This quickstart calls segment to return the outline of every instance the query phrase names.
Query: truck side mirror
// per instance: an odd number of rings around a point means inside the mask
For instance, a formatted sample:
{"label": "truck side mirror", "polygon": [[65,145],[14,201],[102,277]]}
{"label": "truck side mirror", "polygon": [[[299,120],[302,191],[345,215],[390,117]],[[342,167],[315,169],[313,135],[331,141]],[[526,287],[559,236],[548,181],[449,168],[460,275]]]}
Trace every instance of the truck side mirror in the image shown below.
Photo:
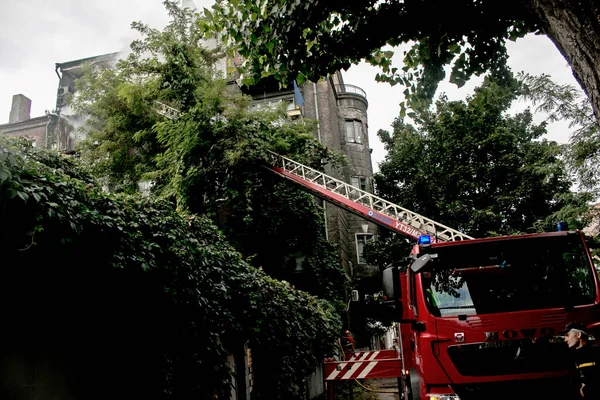
{"label": "truck side mirror", "polygon": [[399,323],[402,319],[403,310],[401,296],[401,291],[399,270],[397,266],[391,266],[383,270],[383,293],[385,297],[384,303],[386,304],[392,313],[392,320]]}
{"label": "truck side mirror", "polygon": [[435,258],[437,258],[437,254],[426,254],[419,257],[412,263],[410,267],[411,269],[414,273],[418,273],[420,271],[429,263]]}

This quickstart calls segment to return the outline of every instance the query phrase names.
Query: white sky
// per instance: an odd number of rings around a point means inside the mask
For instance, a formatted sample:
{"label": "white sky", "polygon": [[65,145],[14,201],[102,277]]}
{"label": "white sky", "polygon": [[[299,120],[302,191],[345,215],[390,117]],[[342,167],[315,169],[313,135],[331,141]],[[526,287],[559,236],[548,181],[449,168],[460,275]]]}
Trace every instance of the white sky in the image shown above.
{"label": "white sky", "polygon": [[[13,94],[23,94],[32,100],[31,116],[36,117],[55,107],[58,78],[54,70],[56,62],[64,62],[127,49],[135,34],[130,28],[131,21],[140,21],[161,29],[168,20],[161,0],[2,0],[0,9],[0,123],[8,122]],[[375,133],[380,129],[391,130],[391,124],[398,113],[403,87],[374,82],[377,71],[372,67],[361,63],[344,73],[345,82],[363,88],[367,93],[370,143],[373,150],[373,165],[376,170],[377,165],[385,156],[383,148]],[[543,73],[549,74],[558,83],[568,83],[578,87],[566,62],[555,47],[546,37],[531,35],[514,43],[509,42],[509,63],[515,72],[522,71],[537,75]],[[465,98],[480,81],[475,79],[460,90],[448,83],[441,84],[439,92],[445,92],[453,100]],[[565,142],[569,139],[566,123],[557,123],[549,127],[548,139]],[[200,8],[211,4],[212,0],[194,0]],[[525,108],[527,104],[517,104],[514,109]],[[399,50],[397,60],[402,60]],[[540,114],[537,121],[544,119]]]}

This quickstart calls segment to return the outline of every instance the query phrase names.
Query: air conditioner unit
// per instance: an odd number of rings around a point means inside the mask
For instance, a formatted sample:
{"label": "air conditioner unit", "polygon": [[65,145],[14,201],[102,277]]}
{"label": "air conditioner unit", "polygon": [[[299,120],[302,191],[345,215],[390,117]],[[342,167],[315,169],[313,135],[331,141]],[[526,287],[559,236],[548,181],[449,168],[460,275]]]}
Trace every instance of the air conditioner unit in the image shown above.
{"label": "air conditioner unit", "polygon": [[62,86],[58,88],[57,92],[57,96],[56,107],[59,108],[66,105],[67,103],[67,94],[70,93],[70,87],[68,86]]}
{"label": "air conditioner unit", "polygon": [[59,107],[65,106],[67,103],[67,101],[65,97],[63,96],[59,96],[61,97],[57,97],[56,106]]}
{"label": "air conditioner unit", "polygon": [[57,95],[60,96],[64,96],[68,93],[70,93],[70,87],[68,86],[62,86],[61,88],[60,86],[57,92]]}

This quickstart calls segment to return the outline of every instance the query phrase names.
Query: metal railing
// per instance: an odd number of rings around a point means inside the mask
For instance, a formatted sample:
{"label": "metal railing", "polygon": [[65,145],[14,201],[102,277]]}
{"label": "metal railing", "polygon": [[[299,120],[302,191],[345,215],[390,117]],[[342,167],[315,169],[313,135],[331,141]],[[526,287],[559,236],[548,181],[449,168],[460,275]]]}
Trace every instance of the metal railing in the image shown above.
{"label": "metal railing", "polygon": [[165,104],[158,101],[155,101],[156,106],[155,109],[157,113],[171,120],[172,120],[176,119],[180,117],[181,113],[178,109],[171,107]]}
{"label": "metal railing", "polygon": [[366,92],[361,88],[357,86],[348,84],[336,84],[335,87],[336,91],[340,94],[349,93],[358,95],[362,97],[367,98]]}

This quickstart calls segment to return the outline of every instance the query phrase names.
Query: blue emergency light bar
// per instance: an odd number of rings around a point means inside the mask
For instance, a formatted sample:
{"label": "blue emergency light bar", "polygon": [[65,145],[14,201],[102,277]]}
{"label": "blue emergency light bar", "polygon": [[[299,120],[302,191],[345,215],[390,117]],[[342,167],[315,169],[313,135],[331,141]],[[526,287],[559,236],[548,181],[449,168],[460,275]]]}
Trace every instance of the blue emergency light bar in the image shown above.
{"label": "blue emergency light bar", "polygon": [[568,229],[568,223],[564,221],[563,221],[556,223],[556,231],[567,231]]}
{"label": "blue emergency light bar", "polygon": [[419,236],[418,240],[418,244],[422,245],[425,244],[431,244],[431,237],[427,235],[422,235],[424,236]]}

